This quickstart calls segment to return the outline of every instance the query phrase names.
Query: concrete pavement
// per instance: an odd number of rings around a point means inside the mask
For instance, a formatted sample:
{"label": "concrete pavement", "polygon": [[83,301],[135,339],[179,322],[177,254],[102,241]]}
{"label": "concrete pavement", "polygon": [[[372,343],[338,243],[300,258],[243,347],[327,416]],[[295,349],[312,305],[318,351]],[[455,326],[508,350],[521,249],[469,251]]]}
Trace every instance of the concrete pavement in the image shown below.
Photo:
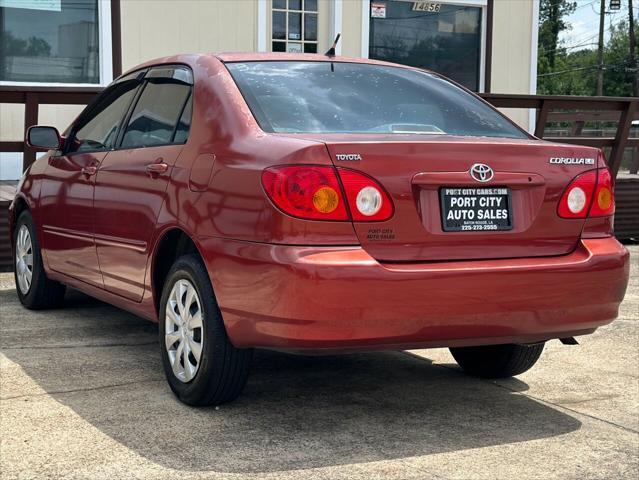
{"label": "concrete pavement", "polygon": [[492,382],[463,376],[445,349],[322,357],[291,356],[272,352],[256,352],[252,374],[241,399],[218,409],[193,409],[176,402],[164,380],[159,358],[156,325],[72,291],[63,310],[30,313],[20,307],[11,275],[0,274],[0,478],[278,478],[287,479],[328,478],[370,479],[375,478],[520,478],[639,478],[639,247],[632,246],[631,284],[618,321],[580,340],[581,346],[563,346],[557,341],[550,342],[536,367],[516,379]]}

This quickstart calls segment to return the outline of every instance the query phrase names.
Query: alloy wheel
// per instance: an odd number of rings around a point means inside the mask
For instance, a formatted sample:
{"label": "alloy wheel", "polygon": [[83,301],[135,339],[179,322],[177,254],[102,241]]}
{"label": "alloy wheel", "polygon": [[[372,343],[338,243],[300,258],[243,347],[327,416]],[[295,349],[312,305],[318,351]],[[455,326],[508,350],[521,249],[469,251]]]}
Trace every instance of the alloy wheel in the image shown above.
{"label": "alloy wheel", "polygon": [[204,334],[201,303],[194,285],[188,279],[179,279],[174,284],[169,295],[165,312],[165,346],[173,373],[178,380],[185,383],[191,381],[197,373],[200,364],[204,340]]}
{"label": "alloy wheel", "polygon": [[22,294],[26,295],[29,291],[31,285],[33,273],[33,246],[32,241],[28,227],[24,224],[19,228],[16,245],[15,257],[18,286]]}

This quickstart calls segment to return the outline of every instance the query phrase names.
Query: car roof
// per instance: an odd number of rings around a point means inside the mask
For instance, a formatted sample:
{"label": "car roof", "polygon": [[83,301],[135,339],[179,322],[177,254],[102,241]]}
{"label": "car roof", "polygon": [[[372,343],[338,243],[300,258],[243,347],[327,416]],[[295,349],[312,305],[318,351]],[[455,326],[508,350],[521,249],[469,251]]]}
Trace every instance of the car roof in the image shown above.
{"label": "car roof", "polygon": [[223,53],[211,54],[224,63],[241,62],[290,61],[313,62],[332,62],[355,63],[379,65],[407,68],[412,69],[411,67],[394,63],[356,57],[340,56],[330,56],[319,54],[287,53],[279,53],[231,52],[221,52]]}
{"label": "car roof", "polygon": [[328,56],[320,54],[286,53],[279,53],[265,52],[261,53],[251,52],[224,52],[220,53],[190,53],[180,54],[157,58],[149,60],[129,69],[119,76],[116,80],[120,79],[136,71],[146,68],[156,67],[169,64],[196,64],[199,58],[214,58],[223,63],[244,62],[269,62],[273,61],[302,62],[335,62],[364,64],[386,66],[422,71],[433,73],[431,70],[419,68],[388,62],[363,58],[343,56]]}

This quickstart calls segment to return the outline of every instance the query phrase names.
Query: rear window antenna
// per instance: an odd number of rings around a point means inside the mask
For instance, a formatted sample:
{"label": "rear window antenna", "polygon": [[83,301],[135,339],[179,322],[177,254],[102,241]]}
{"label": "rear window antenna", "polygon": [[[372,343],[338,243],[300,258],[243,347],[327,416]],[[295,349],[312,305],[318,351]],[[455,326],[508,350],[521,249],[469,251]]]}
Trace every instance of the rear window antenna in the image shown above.
{"label": "rear window antenna", "polygon": [[341,36],[341,33],[338,33],[331,47],[325,54],[326,56],[331,57],[335,56],[336,54],[336,50],[335,50]]}

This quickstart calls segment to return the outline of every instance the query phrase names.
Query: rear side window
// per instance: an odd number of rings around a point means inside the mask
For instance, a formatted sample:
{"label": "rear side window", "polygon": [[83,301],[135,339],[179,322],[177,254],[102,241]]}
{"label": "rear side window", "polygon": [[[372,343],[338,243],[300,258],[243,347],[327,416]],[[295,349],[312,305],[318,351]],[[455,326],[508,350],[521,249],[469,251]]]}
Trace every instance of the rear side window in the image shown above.
{"label": "rear side window", "polygon": [[262,129],[268,132],[285,133],[378,133],[393,134],[412,133],[417,134],[527,138],[526,134],[515,126],[506,118],[463,89],[436,75],[403,68],[366,64],[331,62],[297,62],[271,61],[257,62],[228,63],[227,67],[245,98]]}
{"label": "rear side window", "polygon": [[[132,113],[122,139],[120,148],[137,148],[186,142],[190,120],[191,86],[181,83],[175,83],[160,79],[147,82]],[[184,119],[184,112],[189,109],[188,122]]]}

